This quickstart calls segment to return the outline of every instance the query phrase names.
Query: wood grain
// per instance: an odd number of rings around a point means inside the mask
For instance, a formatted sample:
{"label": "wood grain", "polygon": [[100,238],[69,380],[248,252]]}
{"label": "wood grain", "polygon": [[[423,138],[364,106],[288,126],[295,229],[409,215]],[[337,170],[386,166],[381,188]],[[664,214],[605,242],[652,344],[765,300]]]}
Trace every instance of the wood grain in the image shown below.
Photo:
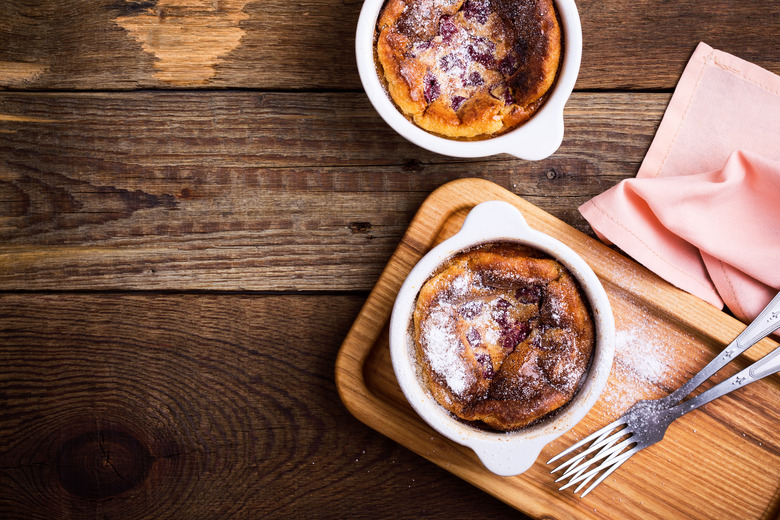
{"label": "wood grain", "polygon": [[439,185],[464,176],[489,178],[586,231],[588,226],[575,207],[636,172],[668,101],[668,94],[576,94],[566,109],[566,137],[560,150],[546,161],[528,162],[501,156],[488,160],[455,160],[422,150],[397,136],[376,114],[364,97],[345,94],[143,92],[88,94],[4,93],[0,102],[0,192],[0,289],[36,289],[370,290],[422,200]]}
{"label": "wood grain", "polygon": [[[780,461],[780,450],[773,432],[780,415],[780,404],[774,397],[780,385],[777,377],[765,379],[680,419],[671,426],[664,441],[636,455],[583,500],[570,492],[560,493],[544,462],[573,442],[613,421],[639,399],[660,398],[692,376],[745,327],[699,299],[669,285],[645,269],[494,184],[468,178],[445,185],[426,200],[346,337],[336,363],[337,387],[352,414],[426,458],[534,517],[550,514],[555,518],[696,518],[701,520],[775,517],[780,505],[780,477],[772,470]],[[583,257],[605,286],[616,320],[615,362],[605,390],[589,414],[570,431],[545,447],[534,465],[525,474],[503,478],[486,470],[471,450],[446,439],[421,420],[404,397],[394,375],[389,354],[387,327],[396,294],[411,268],[432,247],[458,230],[469,210],[485,200],[504,200],[518,207],[531,227],[561,240]],[[778,346],[768,338],[749,350],[723,371],[730,375]]]}
{"label": "wood grain", "polygon": [[[7,0],[0,12],[0,61],[10,65],[0,68],[0,86],[8,88],[63,89],[105,89],[234,87],[264,89],[360,89],[354,58],[354,32],[362,2],[347,0],[325,2],[310,0],[297,4],[293,14],[288,2],[277,0],[125,0],[39,1]],[[584,56],[578,89],[672,89],[696,45],[701,41],[780,73],[780,57],[775,36],[780,32],[780,15],[774,1],[697,0],[680,2],[582,0],[578,4],[583,27]]]}
{"label": "wood grain", "polygon": [[[576,206],[637,171],[686,62],[700,40],[780,74],[780,9],[766,0],[578,1],[584,36],[584,56],[575,94],[566,108],[566,135],[561,149],[546,161],[528,162],[502,156],[476,160],[453,159],[426,152],[398,137],[377,115],[363,93],[354,60],[354,30],[363,0],[63,0],[2,0],[0,10],[0,514],[1,518],[526,518],[508,506],[358,421],[340,404],[333,374],[339,344],[424,199],[443,183],[466,177],[490,179],[584,232],[591,232]],[[772,434],[777,424],[752,416],[753,402],[768,396],[752,391],[704,417],[703,426],[730,440],[736,415],[749,433],[725,458],[777,456]],[[650,473],[641,475],[644,493],[612,497],[647,517],[674,517]],[[722,512],[747,511],[745,504],[766,497],[765,488],[740,481],[740,492],[721,496]],[[567,518],[558,492],[550,490],[533,516]],[[392,397],[392,374],[377,372],[370,387]],[[707,495],[707,475],[691,475],[691,497]],[[675,446],[676,461],[693,458],[686,446]],[[651,468],[666,468],[667,460],[650,457]]]}
{"label": "wood grain", "polygon": [[[493,518],[515,518],[513,510],[360,424],[343,408],[336,393],[332,372],[338,346],[364,298],[352,296],[167,295],[106,293],[90,295],[0,295],[0,402],[0,516],[4,518],[418,518],[427,511],[457,517],[460,510],[477,505]],[[398,509],[399,500],[414,504],[417,510]]]}

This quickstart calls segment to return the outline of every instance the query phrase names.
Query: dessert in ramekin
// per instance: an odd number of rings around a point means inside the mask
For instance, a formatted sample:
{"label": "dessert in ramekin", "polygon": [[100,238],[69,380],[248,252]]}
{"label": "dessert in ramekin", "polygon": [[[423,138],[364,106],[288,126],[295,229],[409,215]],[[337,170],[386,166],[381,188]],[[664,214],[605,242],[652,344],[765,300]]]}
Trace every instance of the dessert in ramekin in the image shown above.
{"label": "dessert in ramekin", "polygon": [[[558,240],[530,228],[516,208],[508,203],[495,201],[480,204],[470,212],[460,231],[428,252],[409,273],[397,296],[390,322],[390,345],[393,367],[400,386],[412,406],[424,420],[443,435],[474,450],[487,468],[500,475],[520,474],[531,466],[544,446],[573,427],[590,410],[606,384],[614,356],[614,321],[608,298],[596,275],[579,255]],[[447,348],[460,349],[449,361],[467,360],[466,368],[448,384],[446,367],[433,371],[418,347],[419,333],[414,319],[425,320],[417,307],[421,297],[435,307],[448,308],[453,321],[442,320],[440,334],[458,336]],[[505,402],[474,416],[469,406],[476,402],[454,395],[469,387],[475,395],[491,396],[489,386],[502,368],[495,353],[507,366],[507,373],[519,381],[532,370],[537,370],[548,386],[540,393],[533,383],[528,387],[524,406],[522,391],[503,393],[500,387],[492,394],[494,402]],[[471,292],[460,285],[469,280],[457,281],[457,266],[469,261],[478,263],[479,278]],[[525,255],[533,261],[521,260],[511,268],[526,275],[516,277],[510,269],[500,273],[503,262]],[[451,293],[458,291],[481,303],[482,309],[468,308],[468,302]],[[421,294],[427,282],[446,272],[440,287],[433,287]],[[475,260],[472,251],[488,251],[488,256]],[[464,374],[479,375],[473,381],[456,379]],[[544,354],[546,349],[556,349],[563,358]],[[491,332],[491,320],[506,331]],[[520,406],[504,415],[501,406]],[[545,279],[555,285],[536,288]],[[522,353],[513,360],[509,354],[515,351]],[[447,399],[461,402],[447,407]],[[446,356],[434,363],[447,362]],[[431,341],[446,341],[441,336]],[[543,298],[556,303],[543,303]],[[522,367],[532,357],[530,365]]]}
{"label": "dessert in ramekin", "polygon": [[[494,0],[423,0],[423,4],[442,5],[430,21],[430,30],[405,31],[418,36],[409,39],[397,26],[404,26],[403,13],[393,13],[392,8],[409,12],[418,0],[390,0],[389,13],[383,12],[384,0],[366,0],[359,19],[356,37],[357,64],[363,86],[373,105],[386,122],[404,137],[422,147],[442,154],[461,157],[476,157],[507,153],[523,159],[536,160],[549,156],[560,146],[563,136],[563,108],[574,87],[581,60],[582,38],[579,16],[573,0],[556,0],[551,13],[548,0],[539,0],[540,7],[531,18],[533,31],[527,35],[520,30],[524,25],[504,22],[497,12],[512,10],[524,1]],[[476,14],[469,14],[469,5],[494,5],[499,6],[485,15],[478,9]],[[560,43],[556,46],[554,34],[560,34]]]}
{"label": "dessert in ramekin", "polygon": [[457,254],[445,262],[423,285],[417,297],[413,318],[413,336],[416,359],[425,386],[437,402],[457,417],[474,425],[500,431],[514,431],[528,426],[563,408],[576,394],[584,380],[595,342],[594,324],[589,306],[574,278],[561,263],[536,249],[510,242],[490,242]]}
{"label": "dessert in ramekin", "polygon": [[392,100],[405,116],[424,130],[452,139],[487,139],[504,133],[527,121],[543,103],[557,76],[562,49],[562,37],[553,0],[387,0],[377,24],[377,68]]}

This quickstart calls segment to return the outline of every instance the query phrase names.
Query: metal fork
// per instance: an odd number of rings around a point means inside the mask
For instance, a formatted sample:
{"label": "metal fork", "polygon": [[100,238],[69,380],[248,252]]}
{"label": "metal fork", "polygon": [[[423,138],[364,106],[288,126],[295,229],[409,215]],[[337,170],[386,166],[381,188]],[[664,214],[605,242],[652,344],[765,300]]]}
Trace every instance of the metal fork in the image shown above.
{"label": "metal fork", "polygon": [[587,449],[553,469],[551,473],[566,469],[556,482],[570,478],[569,482],[559,489],[563,490],[577,483],[576,494],[595,477],[600,476],[581,494],[582,498],[587,494],[635,453],[662,440],[669,425],[683,415],[719,397],[780,370],[780,346],[745,369],[687,401],[682,402],[691,392],[744,351],[780,327],[780,292],[749,325],[714,359],[680,388],[667,396],[653,400],[640,400],[617,420],[578,442],[549,460],[550,464],[592,443]]}

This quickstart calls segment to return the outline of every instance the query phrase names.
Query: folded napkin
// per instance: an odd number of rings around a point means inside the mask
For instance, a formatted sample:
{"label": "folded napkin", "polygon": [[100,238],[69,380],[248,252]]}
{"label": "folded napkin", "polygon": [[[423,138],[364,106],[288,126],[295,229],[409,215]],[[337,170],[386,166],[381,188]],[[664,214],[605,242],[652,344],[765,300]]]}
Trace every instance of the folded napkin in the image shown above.
{"label": "folded napkin", "polygon": [[686,67],[648,152],[635,179],[629,179],[582,205],[580,211],[602,240],[613,243],[644,265],[674,285],[720,308],[725,304],[742,321],[752,320],[780,289],[780,77],[755,65],[700,43]]}

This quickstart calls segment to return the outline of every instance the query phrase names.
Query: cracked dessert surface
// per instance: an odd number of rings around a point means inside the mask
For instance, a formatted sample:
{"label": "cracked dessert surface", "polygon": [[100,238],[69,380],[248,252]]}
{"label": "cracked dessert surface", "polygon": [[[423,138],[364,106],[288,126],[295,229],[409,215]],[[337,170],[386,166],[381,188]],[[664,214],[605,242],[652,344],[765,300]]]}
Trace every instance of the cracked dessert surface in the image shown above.
{"label": "cracked dessert surface", "polygon": [[422,129],[451,138],[486,138],[503,133],[527,121],[543,102],[545,95],[554,83],[562,51],[561,32],[552,0],[388,0],[379,18],[377,26],[377,58],[391,98],[402,112]]}
{"label": "cracked dessert surface", "polygon": [[508,431],[520,429],[563,407],[575,395],[588,368],[595,341],[594,325],[590,312],[574,279],[562,264],[536,250],[519,245],[502,243],[486,245],[457,255],[444,264],[420,289],[413,317],[414,347],[423,382],[438,403],[462,420],[479,422],[495,430]]}

